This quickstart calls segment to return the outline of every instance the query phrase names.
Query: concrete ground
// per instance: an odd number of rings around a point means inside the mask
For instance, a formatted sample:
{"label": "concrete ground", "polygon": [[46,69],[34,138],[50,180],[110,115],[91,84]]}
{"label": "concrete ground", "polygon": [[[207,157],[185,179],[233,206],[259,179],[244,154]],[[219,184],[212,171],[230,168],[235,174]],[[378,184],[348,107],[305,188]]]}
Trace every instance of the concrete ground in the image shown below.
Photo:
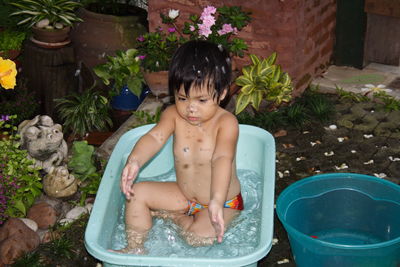
{"label": "concrete ground", "polygon": [[360,93],[362,88],[367,84],[372,84],[376,86],[380,84],[384,85],[393,91],[388,94],[400,99],[400,66],[392,66],[375,63],[371,63],[361,70],[351,67],[331,65],[325,73],[313,80],[312,85],[319,86],[320,92],[332,93],[336,93],[336,87],[339,87],[349,92]]}

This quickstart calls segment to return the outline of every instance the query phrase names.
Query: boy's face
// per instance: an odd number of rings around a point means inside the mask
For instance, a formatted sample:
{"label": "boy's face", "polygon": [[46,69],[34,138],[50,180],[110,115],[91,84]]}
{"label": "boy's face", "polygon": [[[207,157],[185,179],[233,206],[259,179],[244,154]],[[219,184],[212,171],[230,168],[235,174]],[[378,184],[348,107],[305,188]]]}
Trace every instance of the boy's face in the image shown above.
{"label": "boy's face", "polygon": [[216,113],[219,106],[219,102],[225,97],[227,90],[224,90],[219,99],[212,96],[207,88],[203,87],[201,88],[191,89],[187,97],[183,88],[181,88],[175,95],[175,101],[177,110],[180,116],[184,119],[189,123],[193,125],[198,125],[203,123],[211,119]]}

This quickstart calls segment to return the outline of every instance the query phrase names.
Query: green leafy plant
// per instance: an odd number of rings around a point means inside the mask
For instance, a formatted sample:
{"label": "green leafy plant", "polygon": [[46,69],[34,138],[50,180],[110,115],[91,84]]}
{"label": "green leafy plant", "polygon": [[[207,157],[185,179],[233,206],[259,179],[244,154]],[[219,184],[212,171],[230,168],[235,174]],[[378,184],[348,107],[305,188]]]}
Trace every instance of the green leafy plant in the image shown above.
{"label": "green leafy plant", "polygon": [[147,33],[137,38],[137,48],[139,52],[140,56],[141,64],[144,70],[152,72],[168,70],[169,66],[172,56],[176,50],[180,45],[186,41],[185,39],[176,35],[174,28],[170,28],[167,33],[163,31],[159,26],[156,31]]}
{"label": "green leafy plant", "polygon": [[168,70],[169,64],[173,54],[180,45],[189,40],[207,40],[214,43],[223,45],[232,55],[243,56],[247,46],[243,39],[235,37],[237,33],[245,27],[251,21],[250,12],[244,12],[240,6],[224,6],[217,8],[212,6],[208,6],[202,10],[201,15],[193,14],[189,16],[189,21],[185,21],[183,28],[179,29],[177,21],[179,16],[179,10],[169,10],[168,14],[159,13],[163,24],[167,26],[165,30],[159,27],[154,32],[150,32],[137,38],[137,45],[144,70],[152,72],[157,71]]}
{"label": "green leafy plant", "polygon": [[309,110],[310,115],[314,117],[320,121],[325,122],[329,120],[333,117],[335,110],[333,104],[327,99],[325,95],[321,94],[311,93],[306,92],[302,98],[303,102],[308,110]]}
{"label": "green leafy plant", "polygon": [[94,148],[92,145],[88,145],[87,141],[75,141],[72,146],[72,154],[70,159],[68,163],[68,167],[71,171],[73,175],[81,181],[80,189],[82,194],[81,195],[80,203],[82,206],[85,200],[88,195],[94,195],[96,194],[101,181],[101,173],[97,172],[94,162]]}
{"label": "green leafy plant", "polygon": [[359,93],[356,93],[344,90],[343,88],[336,86],[336,92],[340,99],[345,100],[353,101],[358,103],[363,102],[368,102],[372,100],[369,97]]}
{"label": "green leafy plant", "polygon": [[52,241],[44,245],[44,250],[48,251],[54,257],[70,259],[72,259],[75,254],[74,247],[74,243],[64,234],[59,238],[53,239]]}
{"label": "green leafy plant", "polygon": [[126,85],[132,93],[139,97],[142,91],[144,79],[143,74],[140,69],[140,64],[138,56],[138,50],[134,49],[129,49],[125,51],[116,51],[116,56],[107,56],[107,62],[103,64],[98,65],[93,68],[93,70],[97,76],[101,78],[105,85],[110,85],[113,81],[111,95],[118,95],[122,87]]}
{"label": "green leafy plant", "polygon": [[44,265],[40,262],[40,254],[36,251],[33,252],[24,254],[22,257],[18,258],[16,262],[11,265],[14,267],[24,267],[28,266],[33,267],[42,267],[46,266]]}
{"label": "green leafy plant", "polygon": [[300,128],[304,125],[310,121],[310,116],[306,107],[303,103],[300,103],[296,102],[285,108],[284,112],[285,116],[285,121],[287,125],[291,125]]}
{"label": "green leafy plant", "polygon": [[0,31],[0,52],[2,51],[6,52],[9,50],[20,50],[24,41],[26,37],[26,33],[21,31],[16,31],[8,29],[4,29],[6,30]]}
{"label": "green leafy plant", "polygon": [[142,110],[132,112],[135,116],[137,120],[137,123],[135,123],[134,127],[137,127],[142,125],[156,123],[160,120],[161,114],[161,107],[158,107],[154,114],[150,114],[149,112]]}
{"label": "green leafy plant", "polygon": [[7,90],[0,88],[0,114],[16,114],[17,116],[13,121],[14,124],[17,125],[24,120],[31,119],[39,112],[40,102],[34,92],[29,90],[26,86],[26,81],[20,78],[19,77],[18,82],[15,90]]}
{"label": "green leafy plant", "polygon": [[291,99],[291,95],[293,88],[290,76],[286,73],[282,71],[280,66],[275,64],[277,56],[278,54],[274,53],[265,59],[261,59],[252,54],[250,58],[253,63],[242,68],[242,75],[238,77],[235,81],[236,84],[241,87],[240,93],[238,95],[236,101],[235,113],[238,114],[244,110],[249,104],[257,111],[260,109],[260,105],[263,100],[267,101],[269,106],[275,108],[282,104],[284,102],[288,103]]}
{"label": "green leafy plant", "polygon": [[83,137],[88,133],[94,131],[103,131],[112,126],[112,121],[110,115],[110,107],[108,99],[100,94],[101,93],[93,88],[85,90],[81,93],[74,93],[59,99],[55,99],[58,115],[63,122],[64,130],[69,130],[74,134]]}
{"label": "green leafy plant", "polygon": [[200,16],[196,15],[189,16],[190,22],[185,22],[184,26],[183,33],[189,35],[190,39],[199,39],[208,40],[214,43],[223,45],[232,55],[243,57],[245,51],[248,47],[244,40],[234,36],[247,25],[251,21],[250,12],[243,11],[240,6],[224,6],[217,8],[208,5],[202,12]]}
{"label": "green leafy plant", "polygon": [[[30,28],[34,26],[38,23],[42,22],[47,29],[59,29],[65,26],[72,26],[74,22],[79,21],[83,21],[73,12],[81,5],[79,2],[70,0],[20,0],[9,3],[20,10],[11,13],[11,16],[18,16],[22,18],[16,25],[26,24]],[[47,23],[43,23],[44,21]]]}
{"label": "green leafy plant", "polygon": [[41,195],[42,191],[41,177],[38,168],[33,167],[34,162],[27,159],[27,151],[20,149],[19,137],[16,133],[17,127],[13,125],[12,121],[16,119],[16,115],[2,117],[0,121],[0,128],[3,132],[1,133],[7,137],[0,140],[0,225],[9,217],[22,217],[26,216],[27,211],[33,204],[36,198]]}

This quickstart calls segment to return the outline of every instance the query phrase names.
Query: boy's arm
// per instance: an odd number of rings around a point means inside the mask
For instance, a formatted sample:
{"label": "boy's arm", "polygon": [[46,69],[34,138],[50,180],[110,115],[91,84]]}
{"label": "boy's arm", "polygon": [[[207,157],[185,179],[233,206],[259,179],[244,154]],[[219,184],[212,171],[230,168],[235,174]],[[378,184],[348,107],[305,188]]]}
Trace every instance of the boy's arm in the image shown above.
{"label": "boy's arm", "polygon": [[141,137],[135,145],[132,151],[128,157],[127,161],[121,175],[121,190],[126,196],[128,200],[133,193],[132,188],[132,182],[136,177],[138,173],[140,168],[158,152],[166,142],[173,132],[175,127],[175,106],[169,107],[163,112],[159,122],[147,133]]}
{"label": "boy's arm", "polygon": [[211,221],[217,233],[218,242],[222,242],[222,238],[224,233],[223,206],[226,201],[228,191],[231,180],[233,162],[235,157],[237,141],[238,140],[239,130],[238,123],[236,119],[233,115],[229,114],[228,116],[224,116],[217,135],[216,145],[212,160],[212,176],[209,209]]}

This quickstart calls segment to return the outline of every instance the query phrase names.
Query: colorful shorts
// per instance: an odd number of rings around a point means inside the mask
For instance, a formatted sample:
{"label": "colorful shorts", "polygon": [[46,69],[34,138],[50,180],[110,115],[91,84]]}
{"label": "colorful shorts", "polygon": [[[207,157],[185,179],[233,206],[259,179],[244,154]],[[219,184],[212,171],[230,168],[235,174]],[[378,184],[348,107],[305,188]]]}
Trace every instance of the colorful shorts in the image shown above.
{"label": "colorful shorts", "polygon": [[[240,192],[237,196],[232,199],[225,202],[224,207],[225,208],[229,208],[237,210],[243,210],[244,208],[244,206],[242,196]],[[188,210],[187,215],[191,216],[202,210],[208,207],[208,205],[199,204],[199,203],[192,201],[188,200]]]}

